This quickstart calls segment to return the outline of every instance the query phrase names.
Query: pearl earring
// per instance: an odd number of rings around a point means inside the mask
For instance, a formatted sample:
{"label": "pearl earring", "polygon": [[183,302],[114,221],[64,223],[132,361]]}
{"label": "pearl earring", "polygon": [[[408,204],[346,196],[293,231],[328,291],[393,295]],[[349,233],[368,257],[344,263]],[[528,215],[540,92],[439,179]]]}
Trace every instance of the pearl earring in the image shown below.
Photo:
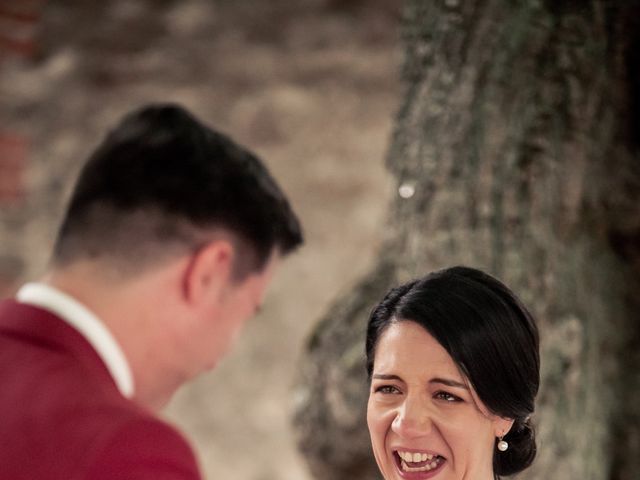
{"label": "pearl earring", "polygon": [[504,441],[503,439],[504,435],[500,437],[499,436],[500,440],[497,445],[498,450],[502,452],[506,451],[509,447],[508,442]]}

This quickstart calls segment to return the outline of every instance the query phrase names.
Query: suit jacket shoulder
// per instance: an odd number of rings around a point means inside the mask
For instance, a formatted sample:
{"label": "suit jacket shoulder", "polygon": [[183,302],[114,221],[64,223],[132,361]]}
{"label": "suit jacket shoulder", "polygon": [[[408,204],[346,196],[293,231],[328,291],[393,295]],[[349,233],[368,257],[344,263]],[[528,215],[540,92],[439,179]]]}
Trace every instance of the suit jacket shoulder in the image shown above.
{"label": "suit jacket shoulder", "polygon": [[199,475],[189,447],[181,436],[177,432],[167,425],[154,419],[147,419],[141,418],[124,424],[112,433],[101,448],[97,450],[83,478],[94,480],[126,480],[130,479],[171,480],[198,479]]}
{"label": "suit jacket shoulder", "polygon": [[0,303],[0,412],[0,479],[24,480],[38,478],[53,480],[117,479],[200,480],[195,458],[187,442],[175,429],[121,395],[103,362],[85,338],[59,318],[45,310],[11,301]]}

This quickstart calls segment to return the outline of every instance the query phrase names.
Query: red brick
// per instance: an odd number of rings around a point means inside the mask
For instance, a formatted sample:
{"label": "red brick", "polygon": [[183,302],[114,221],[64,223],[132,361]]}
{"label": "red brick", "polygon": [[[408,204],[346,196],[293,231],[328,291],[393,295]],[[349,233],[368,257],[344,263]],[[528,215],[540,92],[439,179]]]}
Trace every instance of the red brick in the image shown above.
{"label": "red brick", "polygon": [[4,206],[18,203],[23,199],[26,191],[25,180],[26,182],[26,169],[28,158],[28,142],[26,138],[16,135],[4,133],[0,133],[0,206]]}
{"label": "red brick", "polygon": [[0,61],[3,56],[12,55],[27,57],[34,56],[37,50],[37,29],[40,22],[42,9],[43,10],[45,0],[22,0],[18,2],[14,0],[0,0]]}

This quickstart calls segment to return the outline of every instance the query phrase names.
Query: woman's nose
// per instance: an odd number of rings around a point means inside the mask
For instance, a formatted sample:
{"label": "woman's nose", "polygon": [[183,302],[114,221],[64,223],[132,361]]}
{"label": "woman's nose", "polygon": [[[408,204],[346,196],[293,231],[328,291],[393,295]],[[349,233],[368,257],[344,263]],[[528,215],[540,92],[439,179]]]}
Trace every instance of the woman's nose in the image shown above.
{"label": "woman's nose", "polygon": [[426,403],[417,399],[410,399],[408,397],[399,409],[395,418],[392,423],[392,430],[401,437],[408,438],[413,438],[423,436],[430,432],[433,424],[432,413]]}

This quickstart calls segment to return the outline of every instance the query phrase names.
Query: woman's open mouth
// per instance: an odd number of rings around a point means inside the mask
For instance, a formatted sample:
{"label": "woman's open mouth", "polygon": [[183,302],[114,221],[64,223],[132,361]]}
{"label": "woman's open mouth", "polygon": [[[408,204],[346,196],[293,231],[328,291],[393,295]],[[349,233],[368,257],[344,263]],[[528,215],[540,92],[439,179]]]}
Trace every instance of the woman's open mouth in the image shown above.
{"label": "woman's open mouth", "polygon": [[433,477],[440,471],[446,461],[444,457],[432,453],[398,450],[394,450],[394,456],[396,461],[396,465],[401,475],[405,478],[413,480],[421,480]]}

